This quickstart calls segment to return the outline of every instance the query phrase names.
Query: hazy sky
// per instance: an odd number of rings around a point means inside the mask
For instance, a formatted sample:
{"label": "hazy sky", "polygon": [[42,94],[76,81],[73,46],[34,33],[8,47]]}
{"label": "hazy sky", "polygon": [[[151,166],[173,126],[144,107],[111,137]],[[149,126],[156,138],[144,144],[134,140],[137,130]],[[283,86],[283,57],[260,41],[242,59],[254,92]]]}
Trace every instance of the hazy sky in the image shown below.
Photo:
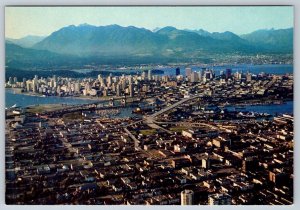
{"label": "hazy sky", "polygon": [[143,27],[151,30],[157,27],[173,26],[179,29],[203,29],[212,32],[218,32],[231,31],[238,34],[243,34],[251,32],[258,29],[283,28],[293,27],[293,7],[281,6],[269,6],[251,7],[247,6],[241,7],[197,7],[192,7],[5,7],[5,37],[14,38],[20,38],[29,35],[48,35],[61,28],[68,25],[78,25],[84,23],[98,26],[103,25],[117,24],[123,26],[127,26],[132,25],[138,27]]}

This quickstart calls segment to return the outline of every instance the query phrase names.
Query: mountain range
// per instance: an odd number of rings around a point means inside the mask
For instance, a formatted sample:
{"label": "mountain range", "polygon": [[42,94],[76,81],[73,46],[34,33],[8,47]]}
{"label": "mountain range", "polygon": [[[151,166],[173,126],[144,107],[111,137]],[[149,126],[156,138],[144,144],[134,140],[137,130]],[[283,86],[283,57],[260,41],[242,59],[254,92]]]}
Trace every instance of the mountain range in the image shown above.
{"label": "mountain range", "polygon": [[117,25],[99,26],[95,26],[87,24],[82,24],[77,26],[72,25],[64,27],[54,32],[47,37],[29,36],[19,39],[6,39],[6,65],[10,67],[19,67],[50,66],[67,65],[76,63],[80,64],[101,63],[105,64],[114,63],[147,63],[154,62],[161,63],[165,62],[184,61],[188,62],[195,61],[202,61],[208,58],[214,58],[215,55],[232,55],[281,54],[293,54],[293,28],[281,29],[258,30],[251,33],[240,36],[228,31],[221,33],[215,32],[211,33],[202,29],[196,30],[180,30],[170,26],[162,28],[158,28],[152,31],[144,28],[138,28],[133,26],[125,27]]}

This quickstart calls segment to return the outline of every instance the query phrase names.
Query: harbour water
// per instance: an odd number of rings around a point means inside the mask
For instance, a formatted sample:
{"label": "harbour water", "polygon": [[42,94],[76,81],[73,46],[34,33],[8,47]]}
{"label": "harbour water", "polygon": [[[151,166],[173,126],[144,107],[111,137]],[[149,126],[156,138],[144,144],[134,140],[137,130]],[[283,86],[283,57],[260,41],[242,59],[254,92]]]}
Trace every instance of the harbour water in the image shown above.
{"label": "harbour water", "polygon": [[242,112],[247,111],[257,113],[266,113],[271,115],[274,116],[281,114],[293,114],[293,101],[287,101],[287,102],[280,104],[275,104],[257,105],[247,105],[242,108],[244,109],[236,109],[236,107],[234,106],[225,106],[226,109],[230,111],[240,111]]}
{"label": "harbour water", "polygon": [[6,89],[5,92],[5,106],[8,107],[12,106],[17,103],[17,106],[24,107],[30,106],[38,104],[71,104],[71,105],[92,103],[93,101],[94,100],[82,99],[75,98],[69,97],[71,98],[61,97],[44,97],[28,95],[16,93],[11,89]]}

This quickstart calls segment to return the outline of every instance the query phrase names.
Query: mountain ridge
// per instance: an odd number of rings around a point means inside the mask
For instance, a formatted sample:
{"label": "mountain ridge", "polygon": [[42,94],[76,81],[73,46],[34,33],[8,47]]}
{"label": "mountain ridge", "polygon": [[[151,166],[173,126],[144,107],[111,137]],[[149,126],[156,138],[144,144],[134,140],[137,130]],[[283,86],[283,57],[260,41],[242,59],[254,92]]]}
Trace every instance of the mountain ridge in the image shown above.
{"label": "mountain ridge", "polygon": [[245,55],[268,54],[284,54],[293,52],[293,28],[285,29],[258,30],[248,34],[240,36],[229,31],[211,33],[202,29],[195,30],[179,29],[172,26],[168,26],[152,31],[148,29],[131,26],[124,27],[116,24],[105,26],[95,26],[88,24],[81,24],[77,26],[73,25],[66,26],[52,33],[29,48],[17,48],[8,44],[17,44],[8,39],[6,41],[7,49],[13,48],[17,52],[10,51],[6,57],[6,61],[24,62],[28,64],[28,56],[26,53],[34,55],[38,62],[45,61],[45,57],[38,56],[38,52],[43,55],[47,54],[54,59],[53,62],[59,64],[64,60],[63,57],[67,57],[66,62],[69,62],[70,58],[77,60],[104,62],[109,60],[109,62],[121,63],[125,61],[136,62],[158,62],[185,61],[190,62],[200,60],[213,59],[215,55]]}

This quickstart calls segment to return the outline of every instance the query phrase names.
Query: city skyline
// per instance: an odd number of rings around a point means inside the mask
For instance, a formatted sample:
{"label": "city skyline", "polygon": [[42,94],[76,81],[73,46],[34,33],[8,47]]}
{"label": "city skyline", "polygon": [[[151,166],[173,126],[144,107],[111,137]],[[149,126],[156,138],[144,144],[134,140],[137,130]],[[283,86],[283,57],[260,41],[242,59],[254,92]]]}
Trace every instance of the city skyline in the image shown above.
{"label": "city skyline", "polygon": [[43,36],[47,36],[63,27],[70,25],[79,25],[84,23],[99,26],[117,24],[121,26],[134,26],[151,30],[168,26],[172,26],[181,29],[189,29],[194,30],[203,29],[212,32],[221,32],[230,31],[239,35],[245,34],[262,29],[280,29],[293,27],[293,6],[229,6],[217,7],[211,6],[187,7],[153,7],[148,7],[5,7],[5,37],[18,39],[30,35]]}
{"label": "city skyline", "polygon": [[[113,7],[17,6],[6,6],[5,14],[5,147],[5,205],[210,205],[292,205],[294,201],[294,130],[294,45],[293,6],[181,6]],[[24,37],[28,35],[35,35],[41,37]]]}

